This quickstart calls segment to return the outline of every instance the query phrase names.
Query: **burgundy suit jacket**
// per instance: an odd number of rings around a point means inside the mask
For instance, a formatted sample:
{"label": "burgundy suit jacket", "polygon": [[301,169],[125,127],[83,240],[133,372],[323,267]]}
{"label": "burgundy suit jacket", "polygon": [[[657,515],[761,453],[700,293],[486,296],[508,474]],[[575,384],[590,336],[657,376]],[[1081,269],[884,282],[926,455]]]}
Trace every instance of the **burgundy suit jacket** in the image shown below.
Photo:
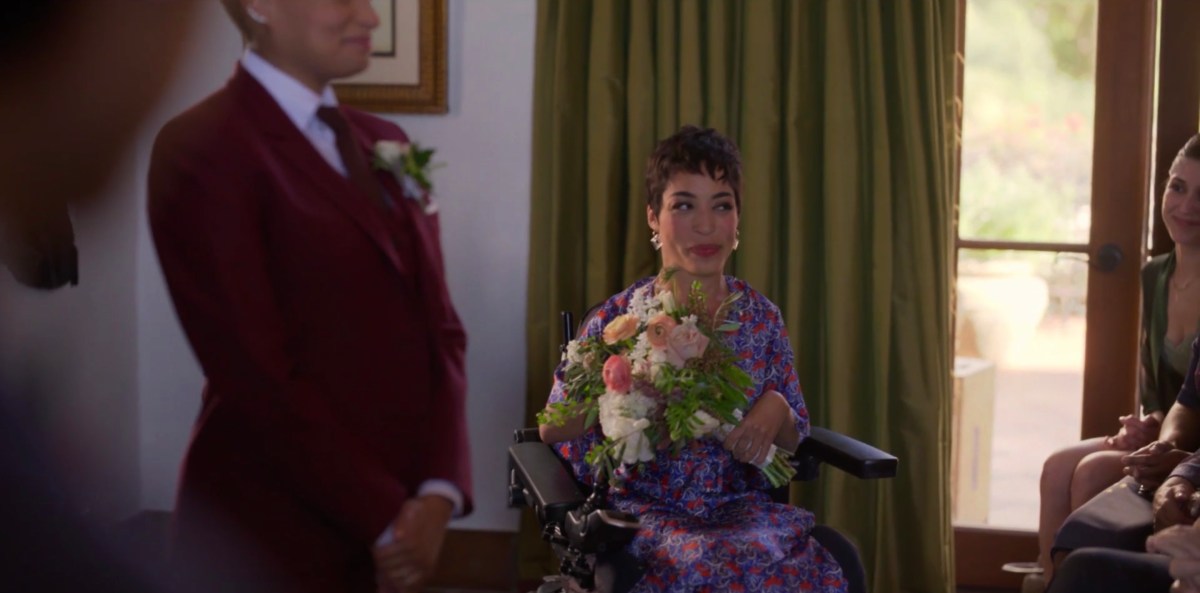
{"label": "burgundy suit jacket", "polygon": [[[253,585],[253,590],[374,591],[370,548],[425,479],[446,479],[462,490],[466,513],[472,506],[465,414],[464,332],[445,285],[437,219],[405,196],[390,171],[376,171],[377,179],[396,204],[390,211],[331,168],[254,77],[240,68],[225,87],[167,124],[156,139],[149,174],[149,218],[154,241],[176,312],[207,379],[200,412],[182,470],[173,544],[200,572]],[[341,107],[369,157],[376,139],[408,141],[399,127],[351,108]]]}

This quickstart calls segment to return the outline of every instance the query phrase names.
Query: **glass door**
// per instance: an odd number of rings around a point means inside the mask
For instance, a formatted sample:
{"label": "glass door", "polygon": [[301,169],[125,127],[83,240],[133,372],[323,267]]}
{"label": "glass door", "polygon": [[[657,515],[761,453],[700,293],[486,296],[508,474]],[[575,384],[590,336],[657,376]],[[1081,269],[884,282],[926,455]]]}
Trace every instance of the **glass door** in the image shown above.
{"label": "glass door", "polygon": [[951,464],[952,515],[955,526],[959,585],[1018,587],[1021,579],[999,571],[1004,561],[1035,561],[1040,471],[1047,455],[1082,438],[1115,432],[1117,416],[1134,410],[1141,264],[1146,224],[1155,3],[1114,0],[963,0],[960,25],[962,44],[962,108],[957,255],[954,393]]}

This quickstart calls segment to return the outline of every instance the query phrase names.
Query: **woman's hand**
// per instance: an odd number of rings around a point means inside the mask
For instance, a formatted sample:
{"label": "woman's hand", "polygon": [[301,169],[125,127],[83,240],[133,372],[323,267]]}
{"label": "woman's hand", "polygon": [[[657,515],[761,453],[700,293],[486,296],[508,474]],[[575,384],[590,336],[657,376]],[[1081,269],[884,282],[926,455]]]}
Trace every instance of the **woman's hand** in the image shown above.
{"label": "woman's hand", "polygon": [[572,441],[580,437],[586,432],[587,428],[585,424],[586,420],[586,415],[580,414],[569,420],[564,424],[560,426],[548,424],[543,424],[539,425],[539,436],[542,442],[548,444],[552,444],[567,441]]}
{"label": "woman's hand", "polygon": [[1131,476],[1142,486],[1149,488],[1158,488],[1174,468],[1184,459],[1189,456],[1188,452],[1176,449],[1169,443],[1162,441],[1155,441],[1122,458],[1125,474]]}
{"label": "woman's hand", "polygon": [[745,417],[727,436],[723,444],[738,461],[762,466],[767,460],[767,455],[784,426],[784,421],[791,421],[791,407],[783,396],[775,391],[768,391],[763,393],[751,408]]}
{"label": "woman's hand", "polygon": [[1122,426],[1117,434],[1106,439],[1106,444],[1113,449],[1132,451],[1144,447],[1156,439],[1160,430],[1161,422],[1159,418],[1151,414],[1141,417],[1134,414],[1119,417]]}
{"label": "woman's hand", "polygon": [[1182,477],[1170,477],[1156,492],[1152,504],[1154,519],[1154,528],[1156,532],[1179,524],[1190,524],[1194,518],[1191,515],[1188,508],[1190,500],[1196,489],[1192,483]]}

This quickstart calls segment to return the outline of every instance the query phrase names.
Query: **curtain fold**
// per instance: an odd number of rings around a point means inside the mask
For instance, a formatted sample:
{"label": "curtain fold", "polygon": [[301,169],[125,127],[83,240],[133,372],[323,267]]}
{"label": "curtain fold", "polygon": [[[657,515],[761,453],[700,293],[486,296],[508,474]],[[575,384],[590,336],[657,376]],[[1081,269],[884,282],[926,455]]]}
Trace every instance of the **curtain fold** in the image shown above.
{"label": "curtain fold", "polygon": [[[740,247],[731,268],[782,308],[797,357],[797,368],[814,422],[889,450],[902,460],[896,480],[863,482],[828,469],[818,482],[795,487],[794,500],[857,541],[875,590],[953,592],[952,534],[948,491],[951,346],[949,293],[952,255],[954,0],[867,2],[823,0],[539,0],[535,62],[533,178],[527,317],[528,421],[544,405],[561,341],[560,310],[582,311],[658,268],[645,216],[644,165],[656,142],[688,123],[715,127],[739,143],[745,165]],[[526,517],[520,544],[521,576],[532,579],[550,569],[547,549]]]}

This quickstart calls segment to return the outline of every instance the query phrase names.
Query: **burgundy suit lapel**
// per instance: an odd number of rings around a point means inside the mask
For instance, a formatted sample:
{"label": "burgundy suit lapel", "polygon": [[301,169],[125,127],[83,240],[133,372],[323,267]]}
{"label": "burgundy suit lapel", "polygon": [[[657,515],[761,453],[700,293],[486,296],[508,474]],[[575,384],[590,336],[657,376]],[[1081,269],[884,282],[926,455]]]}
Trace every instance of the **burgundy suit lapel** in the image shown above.
{"label": "burgundy suit lapel", "polygon": [[[416,252],[410,254],[417,270],[422,301],[430,327],[430,339],[435,347],[443,350],[452,349],[464,341],[461,329],[446,333],[458,324],[446,287],[439,240],[436,231],[437,214],[425,214],[422,204],[416,200],[406,197],[400,183],[391,170],[374,170],[374,174],[395,207],[394,215],[399,224],[400,232],[407,233],[414,240],[405,242]],[[348,118],[361,147],[369,161],[373,158],[375,138],[353,118]],[[407,142],[407,138],[397,139]]]}
{"label": "burgundy suit lapel", "polygon": [[[412,232],[420,246],[414,257],[422,258],[423,267],[428,270],[431,289],[443,286],[442,268],[440,254],[440,244],[434,229],[437,214],[426,214],[422,205],[418,201],[406,197],[402,187],[391,170],[375,170],[374,173],[386,192],[391,197],[404,228]],[[373,158],[374,150],[373,141],[367,132],[361,129],[352,118],[351,125],[359,142],[359,146],[367,155],[369,161]],[[440,297],[436,300],[441,303]]]}
{"label": "burgundy suit lapel", "polygon": [[400,184],[392,173],[387,171],[381,171],[378,177],[386,192],[393,196],[399,216],[404,222],[405,229],[411,231],[420,245],[418,257],[422,258],[439,284],[442,280],[441,275],[440,245],[433,231],[433,219],[437,216],[425,213],[422,206],[415,200],[405,197]]}
{"label": "burgundy suit lapel", "polygon": [[246,106],[251,124],[265,132],[275,142],[271,147],[280,157],[280,161],[290,165],[290,172],[311,182],[312,188],[303,194],[318,194],[354,221],[384,253],[388,260],[402,273],[406,273],[406,268],[377,203],[334,170],[287,117],[275,101],[257,81],[239,66],[230,86],[239,96],[239,102]]}

